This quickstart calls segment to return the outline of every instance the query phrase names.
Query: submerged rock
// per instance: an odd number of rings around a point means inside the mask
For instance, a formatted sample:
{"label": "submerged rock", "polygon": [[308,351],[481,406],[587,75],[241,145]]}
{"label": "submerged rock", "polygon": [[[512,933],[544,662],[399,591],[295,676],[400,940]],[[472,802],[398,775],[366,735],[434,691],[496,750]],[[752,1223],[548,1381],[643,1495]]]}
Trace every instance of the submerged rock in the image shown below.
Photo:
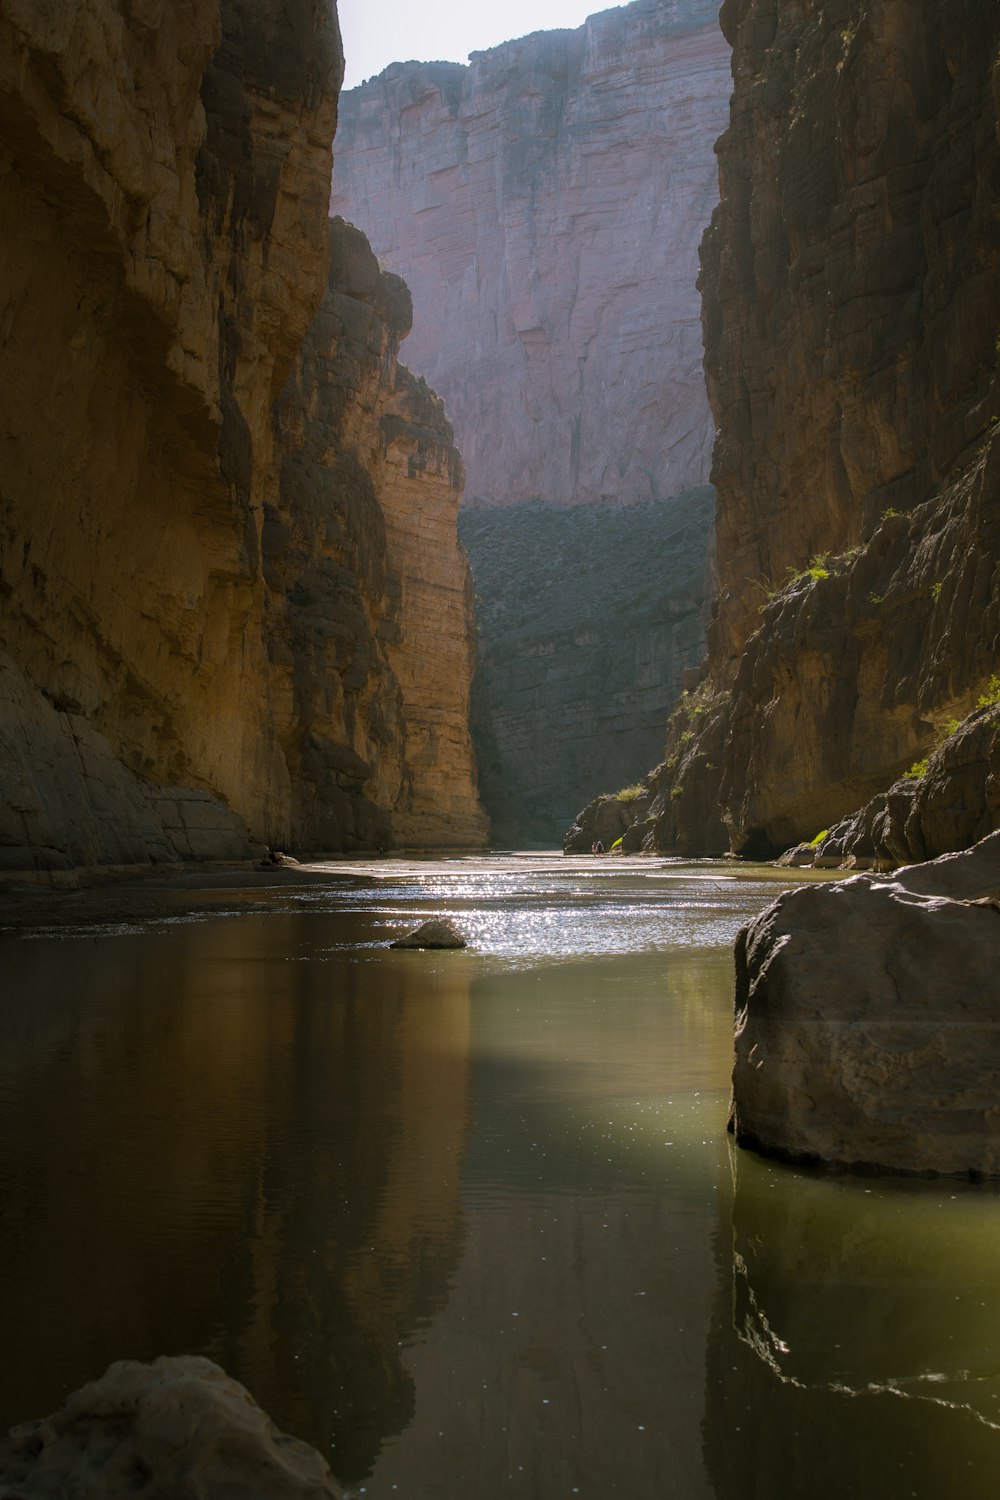
{"label": "submerged rock", "polygon": [[788,1159],[916,1173],[1000,1175],[1000,833],[993,833],[972,849],[899,871],[892,880],[864,876],[787,892],[739,933],[736,947],[736,1045],[730,1125],[739,1143]]}
{"label": "submerged rock", "polygon": [[467,946],[466,941],[456,926],[447,919],[428,919],[410,933],[390,943],[391,948],[408,949],[461,949]]}
{"label": "submerged rock", "polygon": [[149,1365],[127,1360],[113,1364],[102,1377],[74,1392],[53,1416],[17,1426],[0,1443],[0,1500],[42,1500],[71,1495],[81,1500],[128,1494],[155,1500],[200,1500],[205,1496],[228,1497],[254,1496],[259,1500],[340,1500],[342,1493],[321,1456],[305,1443],[279,1432],[242,1385],[205,1357],[161,1357]]}

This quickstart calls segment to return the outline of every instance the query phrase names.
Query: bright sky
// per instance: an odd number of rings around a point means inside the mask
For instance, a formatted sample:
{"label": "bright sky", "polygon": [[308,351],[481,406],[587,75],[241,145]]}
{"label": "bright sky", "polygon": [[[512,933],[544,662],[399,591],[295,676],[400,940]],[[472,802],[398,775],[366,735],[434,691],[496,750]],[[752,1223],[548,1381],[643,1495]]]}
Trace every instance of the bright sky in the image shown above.
{"label": "bright sky", "polygon": [[421,0],[338,0],[338,11],[346,56],[345,88],[349,88],[378,73],[393,61],[442,60],[465,62],[470,51],[481,50],[534,31],[579,26],[589,14],[615,7],[612,0],[508,0],[496,8],[479,0]]}

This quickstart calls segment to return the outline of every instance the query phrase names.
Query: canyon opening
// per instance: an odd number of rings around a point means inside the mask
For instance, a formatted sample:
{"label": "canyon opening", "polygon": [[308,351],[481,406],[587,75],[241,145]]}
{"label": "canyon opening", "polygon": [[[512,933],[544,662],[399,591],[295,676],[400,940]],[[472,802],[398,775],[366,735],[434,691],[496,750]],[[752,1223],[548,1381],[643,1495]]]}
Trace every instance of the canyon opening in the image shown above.
{"label": "canyon opening", "polygon": [[0,1493],[8,1497],[166,1495],[679,1500],[987,1500],[1000,1459],[1000,917],[1000,9],[994,1],[637,0],[593,13],[569,0],[493,12],[309,0],[0,0],[0,1101]]}

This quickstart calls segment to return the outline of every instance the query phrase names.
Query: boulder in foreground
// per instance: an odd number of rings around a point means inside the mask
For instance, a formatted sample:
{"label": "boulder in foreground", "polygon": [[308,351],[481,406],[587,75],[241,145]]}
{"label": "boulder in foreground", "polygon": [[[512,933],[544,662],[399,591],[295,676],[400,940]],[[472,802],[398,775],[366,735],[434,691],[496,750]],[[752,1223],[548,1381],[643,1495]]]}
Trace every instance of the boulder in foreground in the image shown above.
{"label": "boulder in foreground", "polygon": [[323,1458],[307,1444],[278,1432],[244,1388],[208,1359],[193,1356],[161,1357],[149,1365],[127,1360],[112,1365],[103,1376],[73,1393],[53,1416],[17,1426],[0,1443],[0,1500],[52,1500],[69,1495],[78,1500],[105,1500],[108,1496],[131,1495],[146,1500],[232,1500],[252,1496],[263,1500],[343,1500]]}
{"label": "boulder in foreground", "polygon": [[399,949],[461,949],[467,946],[466,941],[456,926],[447,919],[428,919],[411,932],[400,938],[393,941],[389,946]]}
{"label": "boulder in foreground", "polygon": [[994,833],[966,851],[902,870],[889,880],[858,875],[843,882],[790,890],[740,932],[736,947],[736,1043],[730,1125],[739,1143],[786,1159],[913,1173],[1000,1176],[1000,833]]}

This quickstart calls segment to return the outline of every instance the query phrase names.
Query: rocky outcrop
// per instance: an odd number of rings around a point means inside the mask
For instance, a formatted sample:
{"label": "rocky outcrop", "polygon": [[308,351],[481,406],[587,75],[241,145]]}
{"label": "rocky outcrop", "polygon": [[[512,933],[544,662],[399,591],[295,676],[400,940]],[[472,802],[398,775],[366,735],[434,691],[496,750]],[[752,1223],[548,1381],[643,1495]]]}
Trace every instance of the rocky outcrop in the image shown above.
{"label": "rocky outcrop", "polygon": [[1000,953],[1000,833],[994,833],[970,850],[902,870],[892,881],[865,876],[790,891],[741,931],[736,948],[736,1037],[731,1124],[739,1143],[794,1160],[944,1174],[1000,1175],[1000,1112],[997,1107],[1000,1030],[996,1003]]}
{"label": "rocky outcrop", "polygon": [[625,841],[637,824],[643,823],[649,804],[649,794],[647,788],[636,786],[614,795],[604,795],[594,799],[579,813],[567,832],[563,842],[563,851],[567,854],[590,853],[598,844],[600,853],[610,853],[616,846],[624,852],[630,852],[642,842],[629,838],[629,849],[625,850]]}
{"label": "rocky outcrop", "polygon": [[1000,706],[985,704],[962,723],[955,725],[934,753],[856,813],[783,855],[778,862],[797,866],[876,867],[888,869],[964,849],[1000,827]]}
{"label": "rocky outcrop", "polygon": [[[296,720],[280,658],[287,612],[264,574],[264,522],[278,505],[279,469],[287,468],[275,407],[325,292],[329,171],[342,56],[334,14],[309,0],[232,5],[104,0],[36,6],[5,0],[0,7],[0,111],[5,147],[0,196],[2,422],[0,426],[0,589],[5,657],[0,726],[14,788],[0,821],[0,865],[23,870],[246,852],[248,841],[350,844],[379,834],[398,805],[402,838],[430,836],[434,825],[400,798],[394,806],[379,801],[393,774],[360,777],[367,741],[343,741],[339,765],[324,759],[333,730],[313,753],[316,723]],[[391,593],[360,605],[387,631],[407,635],[406,603]],[[394,355],[383,349],[380,421],[402,400]],[[327,699],[349,694],[321,645]],[[411,452],[412,434],[388,445],[378,461],[387,469]],[[352,820],[341,804],[358,793],[383,812]],[[451,771],[442,776],[441,808],[452,811]],[[411,734],[431,763],[419,710]],[[466,762],[465,802],[475,802],[471,762]],[[328,622],[344,606],[328,598]],[[452,571],[463,567],[452,539]],[[266,539],[274,578],[273,530]]]}
{"label": "rocky outcrop", "polygon": [[705,397],[696,282],[696,244],[718,194],[713,144],[724,124],[729,87],[729,50],[717,27],[717,0],[642,0],[592,16],[579,29],[538,33],[473,55],[469,65],[400,62],[341,98],[332,207],[364,229],[376,251],[413,289],[415,320],[407,358],[444,396],[467,465],[469,502],[494,505],[526,500],[631,502],[670,496],[705,482],[714,428]]}
{"label": "rocky outcrop", "polygon": [[[473,695],[473,720],[483,800],[492,820],[494,843],[516,847],[529,843],[559,846],[580,802],[632,784],[663,754],[663,726],[684,674],[704,650],[705,549],[712,516],[713,492],[706,488],[673,499],[624,508],[607,505],[572,508],[535,503],[461,512],[460,533],[469,553],[477,597],[478,666]],[[589,848],[597,835],[584,833],[574,847]]]}
{"label": "rocky outcrop", "polygon": [[844,0],[818,7],[774,6],[770,0],[726,0],[720,19],[735,51],[731,125],[719,144],[721,200],[701,249],[708,390],[720,432],[715,451],[717,593],[709,635],[709,677],[714,698],[726,695],[718,782],[699,791],[677,781],[689,825],[721,808],[733,851],[767,857],[832,825],[885,790],[973,709],[995,670],[1000,634],[1000,395],[995,340],[1000,311],[1000,248],[993,218],[1000,175],[997,73],[1000,11],[957,0],[914,14],[887,0],[863,8]]}
{"label": "rocky outcrop", "polygon": [[52,1500],[71,1494],[81,1500],[127,1494],[154,1500],[199,1500],[205,1496],[253,1495],[265,1500],[335,1500],[342,1495],[321,1455],[304,1443],[278,1431],[244,1388],[211,1361],[195,1356],[161,1357],[149,1365],[125,1360],[111,1366],[102,1377],[77,1390],[51,1417],[22,1424],[0,1441],[0,1500]]}

